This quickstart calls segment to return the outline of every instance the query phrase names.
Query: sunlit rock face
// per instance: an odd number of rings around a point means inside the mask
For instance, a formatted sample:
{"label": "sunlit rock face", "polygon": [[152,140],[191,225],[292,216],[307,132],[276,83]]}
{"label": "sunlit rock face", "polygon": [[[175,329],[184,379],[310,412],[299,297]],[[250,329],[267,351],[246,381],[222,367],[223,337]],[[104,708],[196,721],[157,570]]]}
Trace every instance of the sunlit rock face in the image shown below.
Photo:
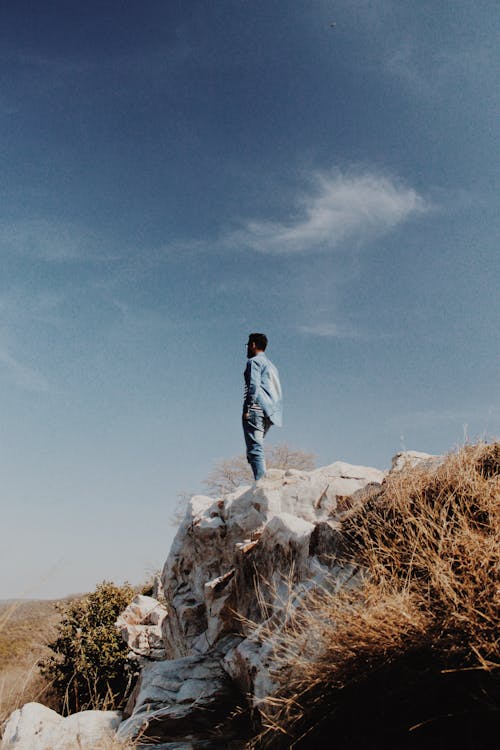
{"label": "sunlit rock face", "polygon": [[[166,743],[207,742],[212,728],[218,726],[226,746],[237,740],[229,720],[238,704],[257,701],[272,690],[271,670],[272,648],[253,636],[254,627],[283,612],[288,599],[328,579],[330,586],[356,585],[356,571],[352,566],[335,563],[335,554],[339,546],[342,517],[381,486],[385,474],[380,470],[338,462],[311,472],[270,470],[265,479],[220,498],[196,496],[191,499],[163,570],[162,586],[167,606],[160,617],[165,662],[145,661],[128,717],[120,727],[119,736],[125,738],[145,737]],[[132,617],[124,631],[129,643],[133,644],[142,625]],[[219,738],[212,741],[214,747],[221,747]]]}
{"label": "sunlit rock face", "polygon": [[214,499],[202,496],[193,496],[175,539],[163,571],[162,582],[170,610],[163,622],[163,633],[167,657],[174,658],[193,653],[205,653],[214,648],[221,637],[229,633],[242,634],[242,618],[259,622],[263,618],[262,603],[256,592],[265,590],[267,606],[277,606],[284,593],[284,581],[293,567],[293,583],[314,581],[328,572],[332,564],[326,559],[334,553],[342,514],[355,500],[356,494],[370,485],[379,486],[385,474],[376,469],[338,462],[311,472],[271,470],[257,485],[242,487],[224,498]]}

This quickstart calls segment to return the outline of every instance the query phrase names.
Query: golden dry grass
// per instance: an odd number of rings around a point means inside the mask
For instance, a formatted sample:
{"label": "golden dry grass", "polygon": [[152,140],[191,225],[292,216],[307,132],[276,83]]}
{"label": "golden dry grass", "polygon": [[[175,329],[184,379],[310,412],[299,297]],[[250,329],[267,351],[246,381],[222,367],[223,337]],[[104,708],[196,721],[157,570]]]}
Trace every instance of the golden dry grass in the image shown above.
{"label": "golden dry grass", "polygon": [[40,649],[43,649],[47,641],[52,635],[59,619],[59,615],[55,607],[56,602],[47,600],[16,600],[9,602],[0,602],[0,673],[12,663],[16,662],[28,652],[38,653]]}
{"label": "golden dry grass", "polygon": [[54,601],[36,600],[18,600],[6,603],[0,603],[0,727],[12,711],[30,701],[41,702],[52,707],[50,692],[50,687],[40,675],[38,668],[38,661],[48,653],[47,643],[54,634],[59,617]]}
{"label": "golden dry grass", "polygon": [[448,456],[438,469],[414,468],[390,475],[361,511],[355,511],[344,522],[344,544],[338,561],[359,564],[360,586],[335,593],[333,586],[309,593],[285,625],[270,626],[258,635],[273,642],[278,690],[261,708],[262,730],[248,747],[317,747],[331,740],[339,750],[352,747],[445,747],[483,748],[483,729],[499,728],[500,708],[499,680],[500,654],[499,629],[500,511],[500,444],[468,446]]}

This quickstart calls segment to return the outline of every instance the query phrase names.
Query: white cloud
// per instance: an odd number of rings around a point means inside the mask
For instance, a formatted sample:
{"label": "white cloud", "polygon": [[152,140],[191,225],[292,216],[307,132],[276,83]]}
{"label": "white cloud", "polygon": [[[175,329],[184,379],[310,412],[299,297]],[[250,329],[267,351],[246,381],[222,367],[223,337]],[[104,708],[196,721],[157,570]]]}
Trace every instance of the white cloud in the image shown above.
{"label": "white cloud", "polygon": [[277,254],[292,254],[330,251],[347,242],[365,242],[380,234],[391,230],[412,216],[427,210],[428,204],[414,189],[406,187],[385,176],[374,173],[350,174],[336,172],[332,174],[316,174],[313,179],[313,191],[302,197],[294,218],[290,222],[249,221],[243,229],[231,238],[258,252]]}

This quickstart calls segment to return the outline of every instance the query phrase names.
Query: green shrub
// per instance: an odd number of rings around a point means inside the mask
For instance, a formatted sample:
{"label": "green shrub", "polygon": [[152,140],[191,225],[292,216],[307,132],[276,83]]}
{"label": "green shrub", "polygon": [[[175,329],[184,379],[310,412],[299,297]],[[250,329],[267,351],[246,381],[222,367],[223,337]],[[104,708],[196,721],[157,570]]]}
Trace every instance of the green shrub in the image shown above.
{"label": "green shrub", "polygon": [[134,683],[134,670],[127,658],[128,649],[115,628],[115,623],[118,616],[132,600],[136,592],[130,585],[118,586],[105,581],[93,592],[83,597],[58,606],[62,615],[55,640],[48,644],[53,654],[39,664],[42,675],[49,680],[60,703],[59,710],[65,714],[88,709],[117,709],[122,708]]}

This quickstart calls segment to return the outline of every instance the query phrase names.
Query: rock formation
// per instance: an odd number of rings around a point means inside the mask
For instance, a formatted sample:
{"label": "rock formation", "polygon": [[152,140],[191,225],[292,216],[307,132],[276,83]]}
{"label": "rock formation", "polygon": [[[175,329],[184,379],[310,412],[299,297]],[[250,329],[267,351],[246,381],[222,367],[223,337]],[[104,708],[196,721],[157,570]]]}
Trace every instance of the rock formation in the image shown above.
{"label": "rock formation", "polygon": [[243,486],[224,498],[192,497],[163,569],[162,582],[168,610],[162,624],[166,661],[143,665],[131,716],[120,725],[118,736],[132,739],[139,735],[167,743],[177,741],[208,742],[212,735],[214,748],[221,745],[212,733],[217,724],[226,744],[239,739],[231,721],[232,712],[246,701],[255,704],[273,688],[269,668],[269,644],[261,645],[248,623],[263,623],[272,616],[279,616],[291,596],[328,578],[341,586],[357,574],[353,567],[336,565],[335,554],[343,515],[383,481],[384,473],[379,470],[338,462],[311,472],[270,470],[266,478],[251,486]]}
{"label": "rock formation", "polygon": [[[300,598],[301,593],[318,584],[333,586],[356,585],[357,569],[336,557],[342,541],[341,520],[380,488],[386,473],[375,469],[338,462],[311,472],[270,470],[265,479],[217,499],[196,495],[190,501],[164,567],[161,581],[167,608],[150,597],[137,597],[116,623],[141,667],[141,676],[117,731],[118,738],[156,743],[159,748],[199,748],[241,747],[241,728],[235,718],[238,707],[258,705],[259,700],[273,690],[271,645],[257,635],[268,619],[286,617],[287,604]],[[28,747],[46,750],[48,744],[24,745],[28,722],[16,711],[4,736],[3,750],[23,750]],[[391,472],[421,462],[428,466],[440,458],[414,453],[395,455]],[[58,726],[52,711],[46,732]],[[117,719],[113,713],[108,719],[114,727]],[[83,750],[93,747],[82,743]]]}

